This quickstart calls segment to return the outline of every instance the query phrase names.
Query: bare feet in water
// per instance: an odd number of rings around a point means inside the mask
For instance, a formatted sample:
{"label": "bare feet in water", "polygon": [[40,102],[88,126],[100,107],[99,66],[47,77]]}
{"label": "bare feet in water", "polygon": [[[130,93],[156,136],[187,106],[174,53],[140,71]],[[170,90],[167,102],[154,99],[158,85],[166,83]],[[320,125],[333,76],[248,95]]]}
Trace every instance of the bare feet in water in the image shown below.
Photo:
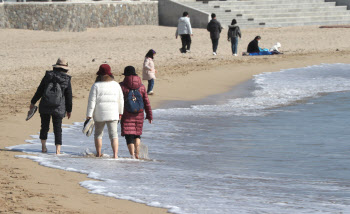
{"label": "bare feet in water", "polygon": [[44,147],[42,147],[42,153],[47,153],[47,149],[46,146]]}

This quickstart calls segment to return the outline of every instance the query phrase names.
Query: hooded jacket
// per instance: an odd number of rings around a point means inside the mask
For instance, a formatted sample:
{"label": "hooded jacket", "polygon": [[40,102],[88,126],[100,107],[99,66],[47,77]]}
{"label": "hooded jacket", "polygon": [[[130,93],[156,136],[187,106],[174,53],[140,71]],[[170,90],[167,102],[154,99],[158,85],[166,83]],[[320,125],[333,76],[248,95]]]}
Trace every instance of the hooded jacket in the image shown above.
{"label": "hooded jacket", "polygon": [[145,58],[143,66],[143,80],[149,80],[156,79],[155,72],[155,68],[154,63],[152,58],[146,57]]}
{"label": "hooded jacket", "polygon": [[[154,120],[153,119],[151,107],[146,90],[145,86],[141,83],[141,78],[137,76],[132,75],[130,76],[126,76],[123,81],[120,85],[122,89],[124,97],[127,97],[130,90],[131,89],[136,90],[134,89],[138,89],[143,99],[145,111],[146,113],[146,119]],[[121,129],[122,127],[121,134],[122,136],[129,135],[142,135],[143,126],[144,120],[144,112],[134,113],[127,112],[124,108],[124,111],[121,122]],[[126,102],[126,99],[123,101]]]}
{"label": "hooded jacket", "polygon": [[241,32],[239,26],[235,25],[229,25],[228,28],[229,28],[228,31],[228,40],[232,39],[230,38],[234,38],[238,37],[241,38]]}
{"label": "hooded jacket", "polygon": [[[65,116],[66,112],[71,112],[72,110],[72,93],[71,80],[71,76],[67,75],[67,74],[60,71],[46,71],[46,73],[41,82],[36,92],[31,101],[32,104],[34,104],[40,99],[41,99],[40,103],[39,106],[39,113],[41,114],[45,114],[58,116],[63,118]],[[42,98],[45,92],[45,90],[49,83],[53,82],[53,81],[58,83],[60,86],[62,91],[63,99],[61,99],[61,103],[59,106],[55,107],[48,105],[46,100],[40,98]]]}
{"label": "hooded jacket", "polygon": [[247,50],[248,53],[259,53],[260,51],[258,44],[258,40],[254,40],[256,39],[252,40],[248,45]]}
{"label": "hooded jacket", "polygon": [[190,21],[190,18],[188,17],[180,17],[178,21],[178,24],[176,32],[176,38],[179,35],[188,34],[192,34],[192,29]]}
{"label": "hooded jacket", "polygon": [[212,19],[208,24],[207,26],[207,30],[211,33],[210,34],[211,39],[219,39],[220,37],[220,35],[222,28],[221,24],[216,19]]}
{"label": "hooded jacket", "polygon": [[124,100],[122,91],[120,85],[107,75],[101,77],[101,81],[96,82],[92,85],[89,96],[86,117],[93,117],[96,122],[113,121],[119,120],[119,115],[123,114],[124,108]]}

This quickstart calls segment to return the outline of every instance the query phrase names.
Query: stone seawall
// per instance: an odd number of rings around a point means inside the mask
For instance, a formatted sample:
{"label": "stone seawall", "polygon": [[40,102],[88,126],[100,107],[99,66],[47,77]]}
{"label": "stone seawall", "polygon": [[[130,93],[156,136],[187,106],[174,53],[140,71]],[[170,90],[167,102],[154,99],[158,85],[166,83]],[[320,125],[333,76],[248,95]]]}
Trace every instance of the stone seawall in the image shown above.
{"label": "stone seawall", "polygon": [[149,2],[130,2],[108,3],[10,3],[0,4],[0,28],[11,28],[37,30],[56,31],[73,31],[75,32],[84,31],[88,28],[115,27],[121,25],[158,25],[158,2],[154,1]]}

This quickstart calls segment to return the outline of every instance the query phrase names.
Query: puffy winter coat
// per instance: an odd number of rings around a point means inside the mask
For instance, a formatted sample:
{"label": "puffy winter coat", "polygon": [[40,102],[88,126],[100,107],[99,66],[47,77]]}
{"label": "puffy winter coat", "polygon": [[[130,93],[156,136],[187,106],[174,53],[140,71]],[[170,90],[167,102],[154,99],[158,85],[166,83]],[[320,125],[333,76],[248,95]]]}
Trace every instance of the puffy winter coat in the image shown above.
{"label": "puffy winter coat", "polygon": [[208,24],[207,26],[207,30],[211,33],[210,34],[211,39],[219,39],[220,37],[220,35],[222,28],[221,24],[216,19],[212,19]]}
{"label": "puffy winter coat", "polygon": [[[125,98],[126,97],[127,97],[130,90],[131,89],[136,90],[134,89],[138,89],[143,98],[144,105],[144,109],[146,114],[146,119],[154,120],[153,119],[151,107],[146,90],[145,86],[141,84],[141,78],[137,76],[131,75],[133,76],[126,76],[123,81],[120,85],[122,89]],[[142,135],[142,132],[144,120],[144,112],[134,113],[127,112],[124,108],[124,112],[122,117],[121,124],[122,129],[121,134],[122,136],[129,135]],[[126,103],[126,98],[125,101]]]}
{"label": "puffy winter coat", "polygon": [[92,85],[89,96],[86,117],[93,117],[95,121],[99,122],[108,121],[112,121],[119,120],[119,115],[123,114],[124,106],[124,100],[122,91],[120,85],[116,82],[109,76],[103,76],[102,81],[96,82]]}
{"label": "puffy winter coat", "polygon": [[143,68],[143,80],[147,80],[156,79],[155,72],[155,68],[154,63],[152,58],[150,58],[146,57],[144,61]]}
{"label": "puffy winter coat", "polygon": [[249,53],[259,53],[260,51],[260,49],[258,45],[258,41],[254,39],[255,40],[253,40],[248,44],[247,51]]}
{"label": "puffy winter coat", "polygon": [[229,41],[230,39],[238,37],[241,38],[241,32],[239,26],[235,25],[229,25],[228,28],[229,28],[228,31],[228,37]]}
{"label": "puffy winter coat", "polygon": [[180,17],[178,21],[178,24],[176,32],[176,38],[178,35],[191,34],[192,34],[192,29],[190,21],[190,18],[188,17]]}
{"label": "puffy winter coat", "polygon": [[39,113],[42,114],[46,114],[58,116],[63,118],[65,116],[66,112],[71,112],[72,110],[72,93],[71,80],[71,76],[67,75],[67,74],[60,71],[46,71],[46,73],[39,86],[36,92],[31,101],[32,104],[35,104],[38,100],[44,96],[45,90],[49,83],[53,82],[57,82],[60,86],[62,91],[63,99],[61,99],[61,103],[59,106],[55,107],[48,105],[46,99],[41,99],[39,106]]}

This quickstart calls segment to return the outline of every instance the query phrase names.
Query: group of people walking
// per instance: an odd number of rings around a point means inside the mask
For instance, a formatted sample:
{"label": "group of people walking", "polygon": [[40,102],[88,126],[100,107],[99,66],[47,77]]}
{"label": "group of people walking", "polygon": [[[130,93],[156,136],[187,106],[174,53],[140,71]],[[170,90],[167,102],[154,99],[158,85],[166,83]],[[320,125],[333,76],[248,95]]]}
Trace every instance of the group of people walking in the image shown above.
{"label": "group of people walking", "polygon": [[[184,54],[190,52],[191,42],[191,36],[193,36],[192,29],[190,22],[189,12],[184,12],[182,17],[179,18],[176,33],[176,38],[181,37],[182,45],[180,52]],[[220,35],[223,28],[220,23],[216,18],[216,13],[211,13],[211,19],[207,26],[207,30],[210,32],[210,36],[212,44],[213,55],[217,55],[217,51],[219,43]],[[237,57],[238,46],[238,42],[242,35],[240,28],[237,24],[237,20],[233,19],[231,23],[228,27],[227,40],[231,42],[232,55]],[[258,55],[279,54],[278,48],[282,47],[279,42],[271,49],[275,49],[273,51],[269,50],[265,52],[259,48],[258,43],[262,37],[256,36],[249,44],[247,48],[247,53],[244,53],[244,55]]]}
{"label": "group of people walking", "polygon": [[[110,65],[106,64],[100,65],[95,82],[92,86],[89,95],[86,115],[86,119],[94,121],[94,137],[96,152],[96,157],[101,157],[102,141],[104,127],[107,126],[109,137],[113,151],[113,157],[118,159],[118,124],[121,123],[121,136],[125,137],[128,149],[132,158],[139,158],[139,151],[144,120],[147,120],[152,124],[153,118],[152,111],[148,95],[153,95],[153,90],[156,72],[153,60],[156,53],[152,48],[146,55],[143,66],[143,79],[148,81],[148,89],[144,86],[134,67],[130,66],[125,67],[123,75],[125,76],[121,83],[116,82],[112,73]],[[42,152],[47,153],[46,142],[51,118],[52,118],[55,140],[56,150],[56,154],[60,154],[62,142],[62,119],[66,116],[70,119],[72,110],[72,94],[71,77],[67,73],[69,69],[68,63],[65,59],[59,58],[51,71],[47,71],[31,101],[30,110],[35,108],[36,103],[40,98],[39,110],[41,121],[40,139],[42,146]],[[138,104],[137,111],[132,107]]]}

